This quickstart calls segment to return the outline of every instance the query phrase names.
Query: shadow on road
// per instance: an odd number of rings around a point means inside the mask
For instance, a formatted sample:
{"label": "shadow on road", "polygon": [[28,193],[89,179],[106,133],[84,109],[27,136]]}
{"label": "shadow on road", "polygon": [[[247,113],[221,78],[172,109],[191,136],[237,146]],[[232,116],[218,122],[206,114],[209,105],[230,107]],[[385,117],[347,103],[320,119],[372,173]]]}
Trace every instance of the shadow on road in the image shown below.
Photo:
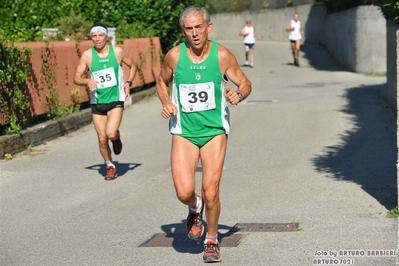
{"label": "shadow on road", "polygon": [[[118,163],[118,161],[113,161],[117,169],[118,173],[118,177],[120,177],[127,173],[129,171],[131,171],[140,166],[142,165],[139,163]],[[104,176],[106,173],[106,168],[105,164],[98,164],[90,166],[89,166],[84,169],[94,170],[98,171],[99,175],[100,175]]]}
{"label": "shadow on road", "polygon": [[[186,220],[182,220],[181,223],[178,223],[162,225],[161,228],[165,233],[167,238],[173,238],[172,246],[177,252],[184,253],[198,254],[204,252],[204,247],[203,243],[205,239],[205,232],[204,234],[200,240],[196,241],[190,240],[187,235]],[[223,243],[223,238],[227,237],[236,232],[232,231],[233,227],[219,224],[218,227],[219,242]],[[227,233],[220,233],[220,231],[227,231]],[[204,223],[204,224],[206,228],[206,224]],[[205,231],[207,231],[205,227]]]}
{"label": "shadow on road", "polygon": [[310,66],[318,70],[323,71],[348,71],[330,56],[328,52],[323,46],[312,44],[306,43],[301,46],[301,54],[302,52],[304,58],[309,62]]}
{"label": "shadow on road", "polygon": [[397,205],[397,185],[396,162],[397,158],[396,137],[396,117],[385,101],[383,94],[386,84],[372,86],[363,86],[348,89],[346,93],[343,97],[347,98],[349,104],[340,110],[350,120],[354,127],[339,136],[341,140],[340,145],[325,147],[321,154],[312,159],[316,169],[320,172],[331,173],[333,178],[340,180],[354,182],[360,185],[364,191],[365,191],[389,210]]}

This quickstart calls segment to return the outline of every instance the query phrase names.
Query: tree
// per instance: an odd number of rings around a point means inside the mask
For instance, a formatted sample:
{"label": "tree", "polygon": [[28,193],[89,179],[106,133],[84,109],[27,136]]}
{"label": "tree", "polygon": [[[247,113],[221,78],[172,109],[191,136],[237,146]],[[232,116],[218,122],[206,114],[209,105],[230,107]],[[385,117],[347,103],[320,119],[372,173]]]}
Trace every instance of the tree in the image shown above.
{"label": "tree", "polygon": [[95,0],[55,0],[51,1],[33,0],[2,0],[0,3],[0,13],[2,20],[0,27],[0,39],[9,42],[34,41],[42,39],[42,28],[56,28],[60,26],[60,19],[66,18],[70,17],[71,11],[78,17],[90,24],[101,21],[109,27],[113,27],[120,28],[124,36],[129,37],[152,37],[150,36],[141,36],[147,34],[160,37],[163,49],[168,50],[178,42],[182,40],[179,23],[179,15],[183,8],[189,5],[197,5],[206,6],[206,0],[183,0],[179,1],[171,0],[132,0],[128,1],[118,0],[101,1]]}
{"label": "tree", "polygon": [[373,0],[373,4],[381,7],[383,13],[386,19],[393,20],[399,20],[399,1],[393,0]]}

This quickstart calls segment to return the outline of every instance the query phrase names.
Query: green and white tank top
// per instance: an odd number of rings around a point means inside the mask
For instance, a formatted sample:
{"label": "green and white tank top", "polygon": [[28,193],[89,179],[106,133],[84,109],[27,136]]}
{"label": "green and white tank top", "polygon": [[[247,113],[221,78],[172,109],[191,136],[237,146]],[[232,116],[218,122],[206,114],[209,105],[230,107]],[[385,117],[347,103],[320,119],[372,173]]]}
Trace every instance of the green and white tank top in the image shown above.
{"label": "green and white tank top", "polygon": [[177,115],[170,118],[169,125],[170,132],[185,137],[204,137],[213,136],[225,133],[228,134],[230,130],[229,117],[229,111],[225,96],[225,87],[227,82],[224,78],[220,70],[218,56],[218,43],[213,41],[212,42],[210,53],[204,62],[198,64],[191,62],[188,56],[188,51],[185,43],[180,43],[180,54],[176,70],[173,77],[173,84],[171,98],[172,102],[177,108]]}
{"label": "green and white tank top", "polygon": [[99,57],[94,47],[92,47],[92,60],[91,65],[89,70],[91,78],[98,82],[97,87],[91,91],[91,95],[90,104],[106,104],[119,101],[125,101],[125,93],[123,85],[123,68],[118,62],[115,55],[114,50],[112,45],[109,45],[109,51],[107,56],[103,58]]}

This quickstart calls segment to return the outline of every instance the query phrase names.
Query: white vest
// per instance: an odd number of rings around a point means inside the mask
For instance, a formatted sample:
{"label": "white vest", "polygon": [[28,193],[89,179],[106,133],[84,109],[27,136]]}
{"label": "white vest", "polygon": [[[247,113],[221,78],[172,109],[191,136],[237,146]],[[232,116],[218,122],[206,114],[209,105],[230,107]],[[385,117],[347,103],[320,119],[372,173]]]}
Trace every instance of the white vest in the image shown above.
{"label": "white vest", "polygon": [[246,43],[251,44],[255,43],[254,32],[254,28],[251,26],[245,26],[244,30],[244,34],[247,34],[248,32],[248,35],[244,37],[244,38],[243,42]]}
{"label": "white vest", "polygon": [[289,37],[288,35],[289,40],[300,40],[302,36],[301,35],[301,30],[300,32],[301,26],[301,24],[299,20],[296,22],[293,20],[291,20],[291,28],[294,28],[294,30],[291,30],[289,33]]}

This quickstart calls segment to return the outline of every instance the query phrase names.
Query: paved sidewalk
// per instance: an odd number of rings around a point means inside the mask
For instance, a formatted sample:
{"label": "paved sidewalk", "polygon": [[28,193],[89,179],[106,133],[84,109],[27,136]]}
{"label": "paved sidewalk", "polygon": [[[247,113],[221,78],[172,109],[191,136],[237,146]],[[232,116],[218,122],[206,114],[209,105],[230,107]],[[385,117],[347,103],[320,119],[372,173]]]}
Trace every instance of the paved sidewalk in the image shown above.
{"label": "paved sidewalk", "polygon": [[[242,68],[253,83],[253,93],[246,101],[231,109],[232,129],[221,187],[222,213],[220,219],[223,265],[340,265],[395,265],[397,257],[391,255],[397,250],[398,220],[386,218],[387,211],[397,205],[396,168],[396,118],[385,102],[384,90],[386,79],[347,72],[337,65],[320,46],[304,45],[299,69],[293,65],[288,43],[256,42],[255,68]],[[60,265],[202,265],[202,244],[186,241],[184,225],[187,210],[176,198],[171,177],[169,159],[171,137],[168,131],[168,122],[160,117],[161,105],[158,99],[154,96],[126,108],[121,128],[123,152],[115,157],[120,177],[107,183],[103,177],[105,170],[97,145],[97,138],[92,124],[15,156],[12,161],[0,161],[0,198],[1,240],[0,265],[33,265],[47,266]],[[222,42],[237,55],[240,65],[245,57],[243,43],[238,42]],[[201,166],[196,181],[200,182]]]}

